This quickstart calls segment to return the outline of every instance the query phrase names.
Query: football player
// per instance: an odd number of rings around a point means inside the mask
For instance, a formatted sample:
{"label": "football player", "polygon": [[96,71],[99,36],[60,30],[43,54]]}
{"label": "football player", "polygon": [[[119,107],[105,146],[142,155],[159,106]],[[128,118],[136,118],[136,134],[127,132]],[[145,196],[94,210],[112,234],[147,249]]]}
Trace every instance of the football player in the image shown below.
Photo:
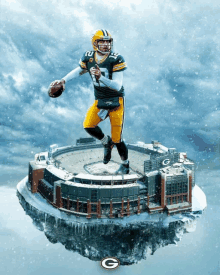
{"label": "football player", "polygon": [[[112,148],[115,145],[121,158],[122,162],[119,168],[116,172],[116,174],[129,174],[129,169],[128,150],[126,145],[122,138],[122,134],[124,117],[124,88],[122,84],[123,80],[123,72],[127,67],[124,58],[120,55],[113,52],[113,39],[109,31],[100,28],[92,37],[92,42],[93,50],[85,52],[79,62],[79,67],[74,69],[59,81],[55,84],[61,85],[63,91],[65,88],[65,83],[72,79],[89,72],[94,85],[94,90],[95,100],[92,106],[88,110],[83,125],[84,129],[92,136],[101,141],[104,146],[104,156],[103,163],[106,164],[110,161]],[[109,117],[111,125],[111,137],[105,135],[102,131],[98,124],[106,118]]]}

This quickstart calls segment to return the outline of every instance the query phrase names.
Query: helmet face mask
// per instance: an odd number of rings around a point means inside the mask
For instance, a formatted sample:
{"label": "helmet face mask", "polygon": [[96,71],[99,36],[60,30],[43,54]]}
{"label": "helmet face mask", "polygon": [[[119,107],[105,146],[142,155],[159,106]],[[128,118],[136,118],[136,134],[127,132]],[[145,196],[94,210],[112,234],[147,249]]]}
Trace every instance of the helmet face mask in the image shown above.
{"label": "helmet face mask", "polygon": [[93,36],[91,40],[92,40],[92,45],[94,50],[100,52],[101,54],[105,54],[110,53],[111,50],[113,46],[113,40],[110,33],[106,30],[98,30]]}
{"label": "helmet face mask", "polygon": [[101,52],[102,54],[106,54],[110,52],[112,47],[112,41],[111,39],[109,40],[97,40],[97,51]]}

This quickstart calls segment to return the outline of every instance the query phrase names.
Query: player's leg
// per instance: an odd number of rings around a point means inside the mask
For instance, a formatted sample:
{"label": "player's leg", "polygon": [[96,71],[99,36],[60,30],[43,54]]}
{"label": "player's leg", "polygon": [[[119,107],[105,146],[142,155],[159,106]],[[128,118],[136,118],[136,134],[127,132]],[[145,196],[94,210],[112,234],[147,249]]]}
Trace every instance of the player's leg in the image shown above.
{"label": "player's leg", "polygon": [[100,140],[104,137],[104,134],[100,128],[100,127],[96,126],[101,122],[101,118],[98,115],[99,110],[97,107],[97,100],[95,100],[93,104],[94,105],[91,105],[86,114],[83,124],[84,129],[92,136]]}
{"label": "player's leg", "polygon": [[120,97],[122,98],[119,98],[120,106],[115,110],[109,112],[109,116],[111,124],[111,128],[112,140],[116,146],[122,161],[122,163],[118,171],[115,172],[118,174],[127,174],[130,172],[129,171],[128,150],[126,145],[122,138],[122,134],[124,118],[124,98]]}
{"label": "player's leg", "polygon": [[109,136],[105,136],[100,127],[98,126],[97,126],[102,120],[99,116],[98,114],[100,111],[99,107],[98,109],[97,106],[98,100],[95,100],[95,101],[91,107],[88,110],[84,121],[83,124],[84,129],[92,136],[96,138],[101,141],[104,147],[104,157],[103,161],[105,165],[106,164],[110,161],[111,157],[111,150],[113,146],[113,144],[111,139]]}

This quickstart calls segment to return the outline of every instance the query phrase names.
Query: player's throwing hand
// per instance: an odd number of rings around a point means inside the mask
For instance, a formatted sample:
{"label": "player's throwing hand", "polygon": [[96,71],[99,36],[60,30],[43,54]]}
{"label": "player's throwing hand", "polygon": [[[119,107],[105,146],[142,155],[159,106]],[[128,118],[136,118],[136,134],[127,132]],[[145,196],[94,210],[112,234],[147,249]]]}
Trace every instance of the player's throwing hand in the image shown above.
{"label": "player's throwing hand", "polygon": [[51,83],[48,89],[48,95],[53,98],[55,98],[61,96],[61,95],[65,89],[65,80],[61,79],[63,80],[56,80]]}

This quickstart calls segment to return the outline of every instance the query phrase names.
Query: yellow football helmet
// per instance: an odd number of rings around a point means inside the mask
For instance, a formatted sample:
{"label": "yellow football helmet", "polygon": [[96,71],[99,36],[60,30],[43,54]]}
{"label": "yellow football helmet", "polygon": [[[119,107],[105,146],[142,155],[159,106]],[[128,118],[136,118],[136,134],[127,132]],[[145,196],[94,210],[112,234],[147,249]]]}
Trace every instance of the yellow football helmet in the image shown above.
{"label": "yellow football helmet", "polygon": [[[102,54],[106,54],[110,52],[113,46],[113,39],[110,33],[109,32],[109,31],[102,29],[98,30],[97,30],[94,35],[93,35],[91,39],[93,48],[96,51],[98,51],[102,53]],[[106,48],[106,51],[102,51],[99,47],[98,43],[100,40],[105,41],[105,40],[110,41],[110,44],[107,50]]]}

